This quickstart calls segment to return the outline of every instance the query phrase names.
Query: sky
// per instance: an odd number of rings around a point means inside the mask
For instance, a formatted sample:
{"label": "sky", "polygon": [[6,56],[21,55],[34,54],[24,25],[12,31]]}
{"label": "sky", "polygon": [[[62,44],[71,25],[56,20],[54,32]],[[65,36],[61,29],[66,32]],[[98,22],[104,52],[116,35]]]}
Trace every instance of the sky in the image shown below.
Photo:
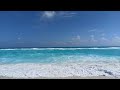
{"label": "sky", "polygon": [[71,47],[90,46],[120,46],[120,11],[0,11],[0,48],[5,47]]}

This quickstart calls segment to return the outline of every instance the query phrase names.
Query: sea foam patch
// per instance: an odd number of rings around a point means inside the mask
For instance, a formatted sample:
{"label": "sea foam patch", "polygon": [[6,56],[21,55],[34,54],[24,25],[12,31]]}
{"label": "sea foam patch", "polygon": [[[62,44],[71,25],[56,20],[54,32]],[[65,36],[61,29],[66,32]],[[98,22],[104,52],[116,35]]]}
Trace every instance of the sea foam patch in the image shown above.
{"label": "sea foam patch", "polygon": [[30,78],[45,77],[49,77],[47,78],[54,77],[60,77],[77,76],[83,77],[92,76],[107,76],[111,77],[120,78],[120,64],[118,63],[72,63],[66,64],[68,63],[60,64],[35,64],[29,63],[25,63],[23,64],[14,64],[4,65],[0,65],[0,76],[4,76],[18,78]]}
{"label": "sea foam patch", "polygon": [[86,48],[82,47],[80,48],[12,48],[4,49],[0,49],[1,50],[76,50],[89,49],[94,49],[92,50],[97,49],[120,49],[120,47],[84,47]]}

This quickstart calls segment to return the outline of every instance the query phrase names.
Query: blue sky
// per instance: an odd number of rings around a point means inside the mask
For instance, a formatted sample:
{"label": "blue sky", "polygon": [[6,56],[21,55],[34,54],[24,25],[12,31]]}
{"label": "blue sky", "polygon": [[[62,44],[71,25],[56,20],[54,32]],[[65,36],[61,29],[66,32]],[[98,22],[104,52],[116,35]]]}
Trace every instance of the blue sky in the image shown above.
{"label": "blue sky", "polygon": [[67,47],[72,46],[70,47],[76,46],[74,47],[83,46],[120,46],[120,12],[118,11],[0,11],[0,47]]}

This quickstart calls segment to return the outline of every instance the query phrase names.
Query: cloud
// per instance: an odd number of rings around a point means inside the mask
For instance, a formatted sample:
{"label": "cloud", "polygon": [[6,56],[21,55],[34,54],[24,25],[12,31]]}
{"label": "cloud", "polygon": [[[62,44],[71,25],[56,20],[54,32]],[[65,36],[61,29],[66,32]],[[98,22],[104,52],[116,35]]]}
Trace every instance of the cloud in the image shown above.
{"label": "cloud", "polygon": [[110,41],[105,37],[105,33],[102,33],[101,36],[100,40],[103,41]]}
{"label": "cloud", "polygon": [[88,32],[96,32],[98,30],[95,29],[91,29],[93,30],[89,30]]}
{"label": "cloud", "polygon": [[64,45],[68,46],[75,45],[80,45],[80,41],[81,43],[80,39],[81,40],[79,35],[75,36],[69,40],[65,41],[54,41],[53,43],[56,45]]}
{"label": "cloud", "polygon": [[56,14],[56,12],[54,11],[44,11],[42,15],[42,18],[53,18]]}
{"label": "cloud", "polygon": [[116,45],[114,46],[119,45],[120,45],[120,36],[116,35],[118,34],[113,34],[113,36],[112,37],[108,39],[105,35],[104,33],[102,34],[101,35],[101,36],[99,40],[99,44],[100,43],[104,45],[114,45],[112,46]]}
{"label": "cloud", "polygon": [[43,12],[42,13],[42,14],[41,18],[44,19],[42,18],[46,19],[50,19],[56,17],[72,17],[76,15],[77,13],[76,12],[66,11],[45,11]]}
{"label": "cloud", "polygon": [[60,16],[67,17],[72,17],[78,14],[76,12],[66,11],[60,11],[59,14]]}
{"label": "cloud", "polygon": [[74,37],[73,36],[72,41],[80,41],[80,36],[78,35]]}
{"label": "cloud", "polygon": [[113,42],[120,42],[120,36],[116,35],[114,35],[114,37],[112,39]]}
{"label": "cloud", "polygon": [[105,35],[103,30],[96,29],[92,29],[87,31],[89,32],[87,33],[100,33],[101,35],[101,33]]}
{"label": "cloud", "polygon": [[58,45],[69,46],[74,45],[72,46],[80,45],[80,40],[81,40],[79,35],[75,36],[69,40],[65,41],[54,41],[50,43],[53,43],[54,45]]}
{"label": "cloud", "polygon": [[67,43],[69,43],[73,45],[79,45],[81,41],[81,39],[79,35],[78,35],[74,37]]}
{"label": "cloud", "polygon": [[94,35],[90,35],[90,41],[95,42],[97,42],[97,40],[96,40]]}
{"label": "cloud", "polygon": [[17,37],[17,40],[21,40],[21,38],[23,34],[24,33],[19,32],[21,33],[16,33]]}
{"label": "cloud", "polygon": [[110,44],[114,46],[119,46],[120,44],[120,36],[116,35],[118,34],[113,34],[112,38],[109,40]]}
{"label": "cloud", "polygon": [[101,40],[104,41],[108,41],[108,39],[104,37],[101,37]]}

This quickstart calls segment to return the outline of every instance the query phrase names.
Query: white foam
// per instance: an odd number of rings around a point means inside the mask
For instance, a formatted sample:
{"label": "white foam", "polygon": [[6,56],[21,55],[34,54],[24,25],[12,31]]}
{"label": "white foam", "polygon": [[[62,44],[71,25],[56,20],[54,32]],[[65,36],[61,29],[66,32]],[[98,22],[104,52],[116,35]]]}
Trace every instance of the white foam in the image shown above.
{"label": "white foam", "polygon": [[15,49],[0,49],[1,50],[17,50]]}
{"label": "white foam", "polygon": [[96,48],[22,48],[18,49],[20,48],[10,49],[0,49],[1,50],[75,50],[88,49],[120,49],[120,47],[112,47],[100,48],[94,47]]}
{"label": "white foam", "polygon": [[120,49],[120,47],[108,47],[104,48],[35,48],[37,49],[31,48],[33,50],[78,50],[91,49],[91,50],[94,49],[92,50],[96,49],[100,49],[98,50],[103,49]]}
{"label": "white foam", "polygon": [[119,77],[120,79],[120,63],[104,63],[100,62],[102,63],[71,63],[67,64],[69,63],[59,64],[36,64],[32,63],[16,64],[12,64],[0,65],[0,76],[16,77],[19,78],[25,78],[32,77],[30,78],[43,77],[60,77],[77,76],[85,77],[88,76],[102,76],[117,77],[115,78]]}

